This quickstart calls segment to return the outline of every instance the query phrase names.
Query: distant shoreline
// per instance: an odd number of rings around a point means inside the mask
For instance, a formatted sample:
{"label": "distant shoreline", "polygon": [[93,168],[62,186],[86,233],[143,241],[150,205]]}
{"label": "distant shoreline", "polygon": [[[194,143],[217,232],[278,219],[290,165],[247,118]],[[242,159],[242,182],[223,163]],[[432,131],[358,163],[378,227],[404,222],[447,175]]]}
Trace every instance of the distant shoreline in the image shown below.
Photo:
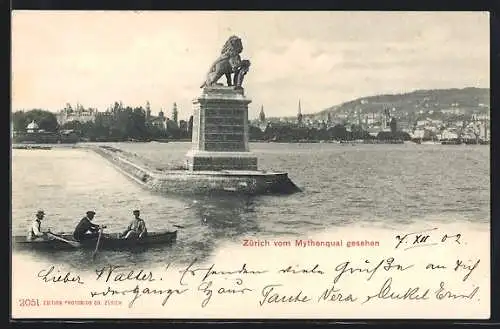
{"label": "distant shoreline", "polygon": [[[446,141],[431,143],[425,143],[421,144],[413,141],[403,141],[405,142],[393,141],[347,141],[342,142],[334,141],[312,141],[308,140],[288,142],[289,141],[265,141],[251,140],[250,143],[261,144],[331,144],[344,146],[353,145],[409,145],[453,145],[457,146],[464,145],[482,145],[489,146],[489,143],[462,143]],[[11,143],[12,149],[36,149],[65,148],[77,148],[86,147],[84,145],[118,143],[142,144],[153,143],[163,143],[165,142],[147,141],[101,142],[88,142],[66,143],[59,143],[55,144],[47,143]],[[192,142],[187,140],[173,140],[169,142],[175,143],[179,142],[184,143]]]}

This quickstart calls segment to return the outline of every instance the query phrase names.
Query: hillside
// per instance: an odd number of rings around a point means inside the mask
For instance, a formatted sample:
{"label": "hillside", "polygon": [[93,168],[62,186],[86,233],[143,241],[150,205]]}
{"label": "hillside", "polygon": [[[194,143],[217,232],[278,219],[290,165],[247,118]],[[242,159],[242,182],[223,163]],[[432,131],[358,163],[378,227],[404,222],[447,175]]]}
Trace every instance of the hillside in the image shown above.
{"label": "hillside", "polygon": [[411,114],[423,110],[443,110],[453,108],[458,108],[466,113],[478,110],[487,110],[490,105],[490,92],[489,88],[465,88],[461,89],[450,89],[418,90],[413,92],[402,94],[382,95],[363,97],[331,107],[320,112],[306,115],[307,117],[316,118],[324,118],[330,113],[334,116],[341,113],[346,114],[352,113],[356,110],[361,110],[362,113],[375,112],[373,113],[383,112],[384,108],[395,108],[397,112]]}

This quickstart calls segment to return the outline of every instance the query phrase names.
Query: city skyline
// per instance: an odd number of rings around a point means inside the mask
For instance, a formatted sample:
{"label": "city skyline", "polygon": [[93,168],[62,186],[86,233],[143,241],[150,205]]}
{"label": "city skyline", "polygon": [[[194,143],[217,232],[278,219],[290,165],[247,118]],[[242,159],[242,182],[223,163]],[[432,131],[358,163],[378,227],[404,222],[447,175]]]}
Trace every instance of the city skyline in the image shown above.
{"label": "city skyline", "polygon": [[180,118],[188,118],[192,113],[191,100],[200,93],[199,87],[212,61],[217,57],[224,41],[234,33],[242,38],[244,47],[242,57],[250,59],[252,65],[245,81],[246,94],[254,101],[250,104],[249,117],[257,117],[262,104],[267,117],[296,115],[299,98],[303,114],[313,113],[355,98],[380,94],[404,93],[419,89],[461,88],[468,87],[489,88],[489,16],[487,12],[276,12],[26,12],[14,11],[12,21],[12,110],[38,108],[59,111],[67,102],[104,110],[117,100],[131,106],[144,106],[148,100],[154,113],[162,108],[168,117],[173,103],[177,102]]}

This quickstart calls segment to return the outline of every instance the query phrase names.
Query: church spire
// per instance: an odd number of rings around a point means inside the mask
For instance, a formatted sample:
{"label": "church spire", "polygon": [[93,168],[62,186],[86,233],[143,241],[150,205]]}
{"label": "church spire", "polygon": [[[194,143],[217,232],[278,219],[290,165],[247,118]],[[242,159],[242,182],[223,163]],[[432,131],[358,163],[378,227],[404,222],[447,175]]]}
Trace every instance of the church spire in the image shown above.
{"label": "church spire", "polygon": [[298,107],[297,121],[300,125],[302,123],[302,119],[301,106],[301,102],[299,98]]}
{"label": "church spire", "polygon": [[173,103],[172,115],[172,119],[177,125],[178,117],[178,113],[177,106],[176,102]]}
{"label": "church spire", "polygon": [[263,107],[263,105],[261,105],[261,110],[259,116],[259,118],[261,122],[265,122],[265,115]]}

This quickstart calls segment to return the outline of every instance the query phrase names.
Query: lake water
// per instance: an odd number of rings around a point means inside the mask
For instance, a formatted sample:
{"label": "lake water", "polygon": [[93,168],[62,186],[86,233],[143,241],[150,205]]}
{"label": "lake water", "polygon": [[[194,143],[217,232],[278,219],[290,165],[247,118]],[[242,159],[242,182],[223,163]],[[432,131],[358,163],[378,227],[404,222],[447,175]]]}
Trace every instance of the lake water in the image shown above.
{"label": "lake water", "polygon": [[[98,262],[119,264],[161,262],[189,262],[195,257],[203,259],[213,254],[221,243],[229,241],[238,242],[245,238],[270,238],[276,236],[305,239],[312,234],[333,227],[349,227],[363,229],[374,227],[390,229],[425,221],[448,223],[473,224],[481,223],[487,226],[490,219],[490,150],[488,146],[422,145],[410,144],[382,145],[296,144],[251,143],[250,148],[258,156],[260,169],[285,171],[304,192],[286,196],[190,198],[156,194],[140,187],[117,171],[104,159],[89,150],[66,148],[54,148],[50,150],[12,150],[12,230],[14,235],[25,235],[37,209],[42,208],[47,213],[43,225],[54,232],[71,231],[89,208],[97,212],[95,223],[107,225],[109,232],[123,231],[132,218],[132,209],[140,209],[150,231],[173,229],[173,225],[182,225],[175,245],[139,252],[101,252]],[[181,165],[191,143],[111,143],[110,145],[138,154],[163,167]],[[37,257],[68,264],[81,268],[88,268],[91,251],[38,253]]]}

